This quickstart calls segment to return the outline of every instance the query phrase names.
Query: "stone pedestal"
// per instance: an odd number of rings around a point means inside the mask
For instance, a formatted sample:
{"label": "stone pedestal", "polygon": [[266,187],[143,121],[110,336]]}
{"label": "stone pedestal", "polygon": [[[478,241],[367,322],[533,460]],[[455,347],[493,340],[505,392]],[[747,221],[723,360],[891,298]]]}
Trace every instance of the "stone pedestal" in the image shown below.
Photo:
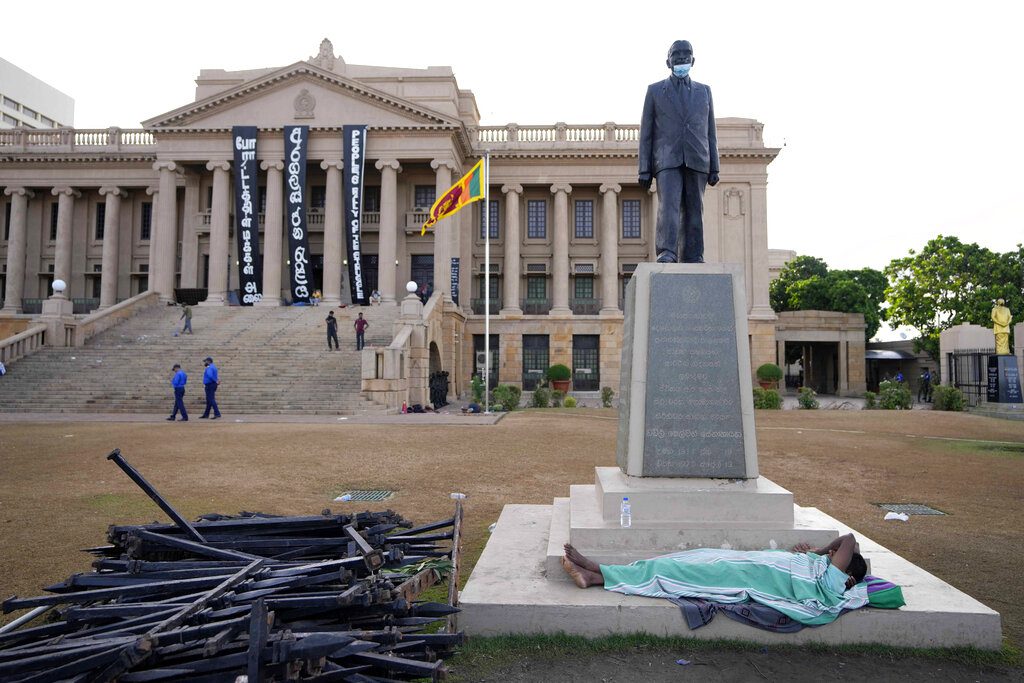
{"label": "stone pedestal", "polygon": [[1011,355],[1000,355],[988,357],[988,372],[987,401],[991,403],[1012,404],[1022,404],[1022,399],[1019,369],[1016,356]]}
{"label": "stone pedestal", "polygon": [[59,347],[71,345],[65,331],[65,322],[74,322],[73,307],[73,302],[62,295],[55,294],[42,302],[42,309],[37,321],[47,325],[46,340],[46,345]]}

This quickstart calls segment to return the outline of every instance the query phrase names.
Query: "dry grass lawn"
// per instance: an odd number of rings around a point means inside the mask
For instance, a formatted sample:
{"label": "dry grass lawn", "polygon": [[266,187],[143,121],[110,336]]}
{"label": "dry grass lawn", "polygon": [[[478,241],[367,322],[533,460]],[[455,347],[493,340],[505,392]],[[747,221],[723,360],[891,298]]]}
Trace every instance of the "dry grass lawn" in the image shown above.
{"label": "dry grass lawn", "polygon": [[[549,504],[554,497],[567,495],[569,484],[592,482],[594,466],[614,465],[615,415],[613,410],[529,411],[513,414],[494,426],[408,426],[203,423],[116,423],[0,424],[0,596],[37,594],[42,586],[88,568],[89,557],[78,549],[103,543],[108,524],[164,520],[161,512],[104,456],[116,446],[187,518],[208,512],[252,510],[285,514],[309,514],[334,505],[332,499],[340,490],[385,488],[398,494],[372,510],[388,506],[419,523],[450,515],[449,491],[467,492],[465,553],[470,567],[480,554],[490,525],[507,502]],[[761,472],[794,492],[798,503],[821,508],[1003,613],[1004,633],[1012,644],[1024,648],[1024,561],[1020,552],[1024,515],[1024,423],[924,411],[902,412],[758,411],[757,419]],[[912,517],[909,523],[883,522],[878,502],[919,502],[950,513],[941,517]]]}

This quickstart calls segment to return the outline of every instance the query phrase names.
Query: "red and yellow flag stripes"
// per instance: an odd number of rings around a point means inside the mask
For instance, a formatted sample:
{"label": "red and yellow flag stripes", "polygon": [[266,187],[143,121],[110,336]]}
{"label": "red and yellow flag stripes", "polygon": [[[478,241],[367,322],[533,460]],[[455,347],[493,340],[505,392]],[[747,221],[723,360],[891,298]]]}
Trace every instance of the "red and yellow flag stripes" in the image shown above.
{"label": "red and yellow flag stripes", "polygon": [[428,220],[424,224],[421,231],[421,235],[425,234],[426,230],[434,225],[440,220],[457,212],[465,206],[478,200],[484,199],[484,179],[483,158],[473,166],[473,168],[439,198],[435,202],[430,211]]}

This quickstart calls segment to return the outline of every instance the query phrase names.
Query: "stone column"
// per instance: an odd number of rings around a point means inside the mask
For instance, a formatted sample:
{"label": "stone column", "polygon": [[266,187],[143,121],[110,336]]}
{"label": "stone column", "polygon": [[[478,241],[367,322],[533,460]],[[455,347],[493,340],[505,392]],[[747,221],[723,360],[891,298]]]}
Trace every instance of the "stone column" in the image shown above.
{"label": "stone column", "polygon": [[[52,187],[51,194],[58,197],[58,211],[54,271],[54,280],[62,280],[67,284],[66,296],[70,298],[71,279],[72,241],[72,222],[74,207],[74,199],[82,195],[76,190],[68,186]],[[47,294],[52,296],[52,292]]]}
{"label": "stone column", "polygon": [[282,238],[283,179],[282,172],[285,164],[279,160],[266,160],[261,163],[261,168],[267,172],[265,221],[264,227],[262,299],[255,305],[259,306],[281,306],[282,258]]}
{"label": "stone column", "polygon": [[320,167],[327,171],[326,182],[324,237],[323,297],[322,304],[329,306],[337,306],[341,304],[342,252],[344,245],[342,234],[343,216],[341,177],[344,162],[323,160]]}
{"label": "stone column", "polygon": [[618,197],[622,187],[617,184],[602,184],[599,189],[603,196],[601,234],[601,247],[600,276],[602,296],[601,315],[615,315],[619,314],[618,301],[618,202]]}
{"label": "stone column", "polygon": [[99,189],[99,194],[104,196],[105,200],[104,228],[102,250],[101,281],[101,291],[99,311],[117,304],[118,265],[121,199],[127,194],[121,188],[114,186],[106,186]]}
{"label": "stone column", "polygon": [[567,184],[555,184],[550,187],[550,191],[554,195],[553,248],[552,278],[553,284],[553,306],[550,313],[556,315],[568,315],[572,313],[569,307],[569,230],[568,197],[572,190],[571,186]]}
{"label": "stone column", "polygon": [[838,363],[839,365],[837,394],[841,396],[846,396],[850,395],[850,388],[848,372],[848,342],[844,339],[844,335],[841,334],[838,343]]}
{"label": "stone column", "polygon": [[397,174],[403,169],[397,159],[379,159],[374,166],[381,171],[381,211],[379,231],[378,280],[383,304],[397,304],[396,295],[396,269],[398,218],[397,195]]}
{"label": "stone column", "polygon": [[180,288],[199,288],[199,225],[196,224],[200,209],[200,174],[190,173],[185,176],[183,219],[181,242],[180,277],[179,284]]}
{"label": "stone column", "polygon": [[209,246],[208,295],[202,305],[209,306],[224,306],[227,302],[230,237],[230,174],[231,164],[227,161],[209,161],[206,166],[208,170],[213,171],[213,186]]}
{"label": "stone column", "polygon": [[159,233],[155,228],[155,218],[158,214],[159,208],[159,188],[156,186],[150,186],[146,188],[146,195],[152,198],[150,234],[149,242],[147,268],[148,266],[147,285],[147,291],[156,291],[156,286],[155,275],[157,267],[158,242]]}
{"label": "stone column", "polygon": [[523,315],[520,305],[520,253],[521,243],[519,209],[523,189],[522,185],[503,185],[501,189],[505,196],[505,221],[503,291],[504,305],[500,312],[501,316],[512,315]]}
{"label": "stone column", "polygon": [[751,230],[752,234],[750,283],[748,287],[751,296],[750,317],[774,321],[777,317],[770,304],[769,291],[770,277],[768,264],[767,209],[766,182],[751,183]]}
{"label": "stone column", "polygon": [[5,187],[4,194],[11,197],[10,227],[7,254],[6,289],[2,313],[17,314],[21,312],[25,273],[27,234],[27,214],[28,200],[34,197],[34,193],[24,187]]}
{"label": "stone column", "polygon": [[177,204],[176,173],[178,166],[174,161],[159,161],[154,164],[153,169],[159,171],[159,187],[161,199],[158,206],[159,210],[156,225],[159,236],[157,247],[157,272],[149,277],[156,279],[156,289],[159,293],[161,302],[174,302],[175,273],[177,264]]}
{"label": "stone column", "polygon": [[[459,253],[453,249],[458,233],[459,218],[452,217],[442,220],[433,227],[434,238],[433,291],[443,294],[445,301],[452,301],[451,292],[451,267],[450,258]],[[439,198],[452,186],[452,172],[455,166],[453,161],[434,159],[430,165],[435,171],[435,196]]]}

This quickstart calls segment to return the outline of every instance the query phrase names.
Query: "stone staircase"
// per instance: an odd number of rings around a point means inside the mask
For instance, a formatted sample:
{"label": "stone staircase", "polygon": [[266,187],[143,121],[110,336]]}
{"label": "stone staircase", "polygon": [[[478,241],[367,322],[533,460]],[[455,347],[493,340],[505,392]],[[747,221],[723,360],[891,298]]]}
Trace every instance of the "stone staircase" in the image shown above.
{"label": "stone staircase", "polygon": [[181,329],[181,307],[154,307],[93,338],[83,348],[45,348],[12,364],[0,385],[0,412],[26,412],[169,413],[174,401],[170,381],[172,364],[180,363],[188,375],[185,405],[199,416],[205,403],[202,382],[204,357],[213,356],[221,377],[217,400],[224,414],[309,414],[358,415],[383,413],[385,408],[360,396],[361,360],[355,349],[353,321],[359,311],[371,323],[366,333],[366,347],[385,346],[391,342],[392,325],[398,314],[397,307],[334,308],[339,324],[340,351],[327,351],[325,322],[329,308],[321,307],[193,307],[193,335],[173,335]]}

